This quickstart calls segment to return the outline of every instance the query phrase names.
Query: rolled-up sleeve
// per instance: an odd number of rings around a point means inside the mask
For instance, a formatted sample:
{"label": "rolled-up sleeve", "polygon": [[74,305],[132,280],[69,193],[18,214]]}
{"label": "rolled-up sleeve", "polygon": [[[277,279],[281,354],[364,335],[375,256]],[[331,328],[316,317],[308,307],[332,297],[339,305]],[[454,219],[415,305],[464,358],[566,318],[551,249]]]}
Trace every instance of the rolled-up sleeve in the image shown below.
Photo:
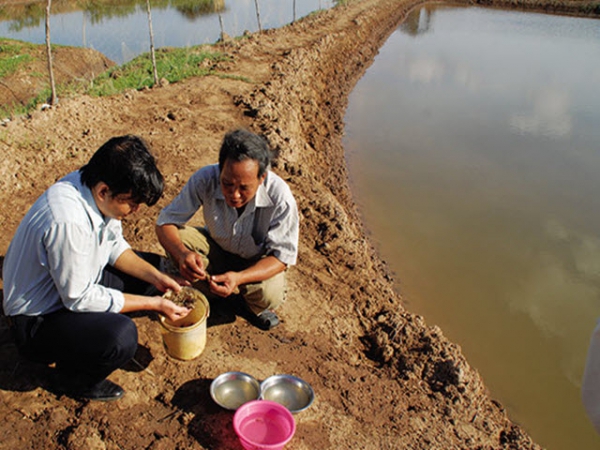
{"label": "rolled-up sleeve", "polygon": [[[108,245],[100,245],[95,241],[100,238],[89,229],[78,224],[68,223],[59,223],[51,227],[44,237],[46,253],[46,263],[60,297],[65,307],[73,311],[84,312],[119,312],[123,308],[124,302],[123,293],[117,290],[108,288],[98,284],[104,267],[108,263],[117,259],[119,255],[130,246],[118,236],[104,237],[111,240]],[[106,230],[107,234],[114,232]]]}
{"label": "rolled-up sleeve", "polygon": [[183,225],[189,221],[202,205],[203,192],[204,192],[200,178],[202,172],[198,171],[192,176],[184,186],[179,194],[173,199],[171,203],[162,210],[157,220],[157,225],[161,226],[167,224]]}
{"label": "rolled-up sleeve", "polygon": [[280,261],[288,266],[296,264],[298,251],[299,229],[299,218],[296,203],[292,200],[288,200],[287,202],[280,204],[272,218],[265,242],[266,254],[274,256]]}

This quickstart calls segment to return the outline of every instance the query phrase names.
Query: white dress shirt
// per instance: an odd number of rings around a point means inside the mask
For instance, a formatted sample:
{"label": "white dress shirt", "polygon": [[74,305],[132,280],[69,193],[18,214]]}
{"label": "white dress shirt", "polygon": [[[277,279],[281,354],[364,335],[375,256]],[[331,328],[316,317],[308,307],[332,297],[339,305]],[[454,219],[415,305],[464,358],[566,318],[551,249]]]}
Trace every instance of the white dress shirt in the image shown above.
{"label": "white dress shirt", "polygon": [[50,313],[64,307],[74,311],[101,311],[120,312],[124,303],[124,297],[120,291],[99,285],[104,267],[115,262],[122,253],[131,246],[123,239],[121,221],[114,219],[105,219],[98,209],[89,188],[81,184],[79,172],[73,172],[53,185],[37,199],[20,224],[6,254],[3,266],[4,298],[3,307],[6,315],[37,315]]}
{"label": "white dress shirt", "polygon": [[172,224],[180,226],[185,225],[202,206],[205,226],[211,237],[222,249],[246,259],[256,259],[265,255],[272,255],[286,265],[296,264],[298,250],[299,220],[297,205],[288,185],[275,173],[268,171],[265,180],[259,187],[254,198],[247,204],[243,212],[239,217],[236,209],[227,205],[220,186],[219,171],[218,165],[212,165],[201,168],[193,174],[177,197],[160,212],[157,225]]}

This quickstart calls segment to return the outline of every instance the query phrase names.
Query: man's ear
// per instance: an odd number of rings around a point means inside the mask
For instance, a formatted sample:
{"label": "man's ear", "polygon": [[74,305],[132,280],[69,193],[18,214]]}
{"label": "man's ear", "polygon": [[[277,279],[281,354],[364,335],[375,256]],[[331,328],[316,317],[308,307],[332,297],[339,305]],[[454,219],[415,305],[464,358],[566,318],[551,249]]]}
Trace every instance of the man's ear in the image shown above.
{"label": "man's ear", "polygon": [[99,198],[103,200],[106,200],[110,194],[110,189],[107,184],[101,181],[96,184],[93,189],[98,197]]}

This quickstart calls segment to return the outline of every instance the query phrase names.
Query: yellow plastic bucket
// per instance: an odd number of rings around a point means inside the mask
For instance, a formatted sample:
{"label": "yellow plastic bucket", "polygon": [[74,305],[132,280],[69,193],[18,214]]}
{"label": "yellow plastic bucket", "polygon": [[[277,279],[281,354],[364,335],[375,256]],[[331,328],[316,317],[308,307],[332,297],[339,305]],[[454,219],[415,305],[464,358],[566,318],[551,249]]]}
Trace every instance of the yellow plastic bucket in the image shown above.
{"label": "yellow plastic bucket", "polygon": [[206,324],[209,313],[209,304],[205,296],[198,291],[194,290],[194,305],[192,311],[185,317],[176,321],[172,321],[161,315],[160,320],[163,341],[167,354],[177,359],[184,360],[190,360],[199,356],[205,348],[206,342]]}

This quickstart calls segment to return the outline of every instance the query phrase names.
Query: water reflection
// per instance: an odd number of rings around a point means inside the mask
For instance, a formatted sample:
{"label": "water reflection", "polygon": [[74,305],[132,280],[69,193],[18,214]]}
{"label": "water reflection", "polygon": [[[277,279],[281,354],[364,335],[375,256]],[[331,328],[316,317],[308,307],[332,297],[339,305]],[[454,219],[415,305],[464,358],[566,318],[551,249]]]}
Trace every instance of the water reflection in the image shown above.
{"label": "water reflection", "polygon": [[510,119],[510,124],[512,128],[521,133],[554,138],[563,137],[568,137],[572,130],[572,119],[570,113],[571,100],[568,92],[559,86],[546,86],[529,94],[528,99],[528,108],[522,112],[517,112],[512,115]]}
{"label": "water reflection", "polygon": [[222,12],[225,10],[225,0],[212,0],[198,3],[198,2],[183,1],[176,2],[171,0],[174,7],[185,17],[192,20],[204,15]]}
{"label": "water reflection", "polygon": [[[547,219],[543,230],[544,248],[540,249],[536,259],[538,263],[535,269],[530,272],[527,283],[522,286],[518,302],[514,297],[510,305],[515,310],[525,312],[533,321],[539,330],[546,336],[553,336],[570,343],[574,325],[590,322],[598,312],[598,294],[600,290],[600,238],[596,235],[581,233],[569,227],[558,219]],[[578,386],[580,381],[580,360],[573,364],[573,356],[581,357],[582,351],[578,348],[574,352],[566,349],[563,368],[574,385]]]}
{"label": "water reflection", "polygon": [[[223,32],[231,36],[240,36],[245,31],[255,31],[282,26],[319,9],[326,9],[334,6],[337,0],[234,0],[227,2],[223,0],[150,0],[155,47],[183,47],[216,42]],[[128,0],[124,1],[108,0],[56,0],[52,2],[51,28],[52,42],[59,45],[81,46],[96,49],[120,65],[138,55],[149,51],[146,0]],[[45,12],[45,1],[23,5],[0,5],[0,36],[40,44],[45,42],[44,18]]]}
{"label": "water reflection", "polygon": [[600,442],[584,414],[578,393],[588,340],[600,311],[600,186],[597,174],[600,170],[600,92],[595,88],[600,70],[600,28],[596,20],[496,11],[428,7],[414,12],[382,48],[377,59],[352,94],[346,117],[346,145],[353,188],[368,227],[379,242],[383,256],[400,277],[400,287],[411,309],[441,327],[450,338],[461,345],[471,363],[483,374],[486,384],[537,441],[550,449],[597,449]]}
{"label": "water reflection", "polygon": [[[104,20],[115,18],[122,18],[134,14],[137,10],[146,10],[146,0],[107,1],[91,0],[68,0],[56,1],[51,4],[51,14],[56,15],[81,11],[92,24],[100,23]],[[27,28],[39,26],[44,22],[46,6],[45,2],[10,5],[1,5],[0,10],[0,21],[10,21],[9,30],[17,32]],[[194,19],[202,15],[217,13],[225,10],[225,0],[151,0],[151,9],[173,9],[180,12],[183,16],[189,19]]]}
{"label": "water reflection", "polygon": [[400,30],[408,35],[415,36],[428,32],[430,28],[433,8],[429,6],[424,7],[411,11],[403,23],[402,22],[399,28]]}

